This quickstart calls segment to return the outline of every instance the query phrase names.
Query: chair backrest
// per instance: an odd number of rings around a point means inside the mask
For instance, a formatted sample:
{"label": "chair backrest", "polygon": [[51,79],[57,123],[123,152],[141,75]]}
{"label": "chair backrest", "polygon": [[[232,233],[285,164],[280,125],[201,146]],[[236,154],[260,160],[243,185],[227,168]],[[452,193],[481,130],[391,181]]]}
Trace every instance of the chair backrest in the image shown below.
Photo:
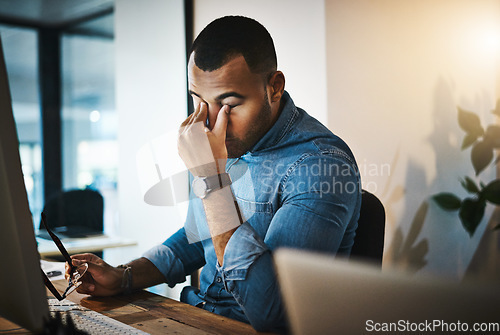
{"label": "chair backrest", "polygon": [[351,252],[351,258],[355,258],[370,261],[381,266],[384,246],[385,228],[385,219],[386,219],[384,206],[378,198],[373,194],[363,190],[362,193],[362,201],[356,234]]}
{"label": "chair backrest", "polygon": [[[72,233],[77,235],[81,232],[82,236],[88,233],[98,233],[103,231],[103,225],[104,203],[102,195],[97,191],[90,189],[78,190],[63,191],[48,200],[45,205],[43,210],[47,218],[47,223],[50,228],[54,228],[54,232],[58,232],[58,228],[67,227],[68,233]],[[64,234],[66,230],[59,230]]]}

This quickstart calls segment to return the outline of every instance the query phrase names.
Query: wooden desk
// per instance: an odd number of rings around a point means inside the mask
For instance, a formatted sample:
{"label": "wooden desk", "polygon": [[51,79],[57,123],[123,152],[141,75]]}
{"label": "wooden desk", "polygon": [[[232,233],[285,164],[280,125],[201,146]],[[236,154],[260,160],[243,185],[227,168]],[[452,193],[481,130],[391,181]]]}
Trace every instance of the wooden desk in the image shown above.
{"label": "wooden desk", "polygon": [[[95,252],[102,251],[107,248],[113,248],[137,245],[137,242],[133,240],[120,237],[104,235],[98,235],[89,237],[81,238],[62,239],[62,242],[69,253],[73,254],[85,252]],[[38,248],[41,257],[59,256],[60,252],[53,241],[40,238],[37,238]]]}
{"label": "wooden desk", "polygon": [[[170,299],[145,291],[140,291],[131,295],[110,297],[92,297],[74,292],[66,299],[79,303],[83,306],[151,334],[259,334],[250,325],[225,317],[217,315],[196,307]],[[2,334],[30,334],[24,329],[20,329],[14,324],[0,317],[0,330],[14,329],[8,332],[1,331]],[[60,290],[64,290],[66,283],[63,279],[53,283]]]}

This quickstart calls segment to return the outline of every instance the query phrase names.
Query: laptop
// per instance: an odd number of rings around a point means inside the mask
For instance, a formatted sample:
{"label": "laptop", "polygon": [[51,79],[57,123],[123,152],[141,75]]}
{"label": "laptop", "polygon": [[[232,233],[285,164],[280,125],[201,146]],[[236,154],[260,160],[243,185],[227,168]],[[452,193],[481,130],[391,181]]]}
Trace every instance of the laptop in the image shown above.
{"label": "laptop", "polygon": [[476,328],[478,334],[498,334],[500,330],[500,288],[496,285],[462,284],[441,279],[419,276],[410,276],[406,274],[377,268],[366,264],[343,260],[337,260],[333,256],[288,249],[279,249],[273,255],[291,329],[294,334],[352,334],[379,333],[473,333]]}
{"label": "laptop", "polygon": [[40,258],[37,248],[32,220],[25,187],[18,148],[19,144],[12,109],[6,70],[0,39],[0,256],[0,315],[5,318],[31,331],[39,333],[105,334],[109,333],[140,334],[146,334],[144,332],[66,300],[61,302],[54,299],[48,300],[40,267]]}

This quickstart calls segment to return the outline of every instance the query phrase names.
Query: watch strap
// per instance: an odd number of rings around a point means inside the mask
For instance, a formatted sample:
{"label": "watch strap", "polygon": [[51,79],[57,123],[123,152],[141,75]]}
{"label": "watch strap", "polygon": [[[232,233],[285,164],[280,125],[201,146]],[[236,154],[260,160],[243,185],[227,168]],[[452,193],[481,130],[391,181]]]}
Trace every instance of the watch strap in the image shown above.
{"label": "watch strap", "polygon": [[229,174],[225,172],[220,174],[219,174],[208,177],[206,177],[205,181],[207,185],[208,190],[211,191],[224,188],[225,187],[231,185],[232,182]]}

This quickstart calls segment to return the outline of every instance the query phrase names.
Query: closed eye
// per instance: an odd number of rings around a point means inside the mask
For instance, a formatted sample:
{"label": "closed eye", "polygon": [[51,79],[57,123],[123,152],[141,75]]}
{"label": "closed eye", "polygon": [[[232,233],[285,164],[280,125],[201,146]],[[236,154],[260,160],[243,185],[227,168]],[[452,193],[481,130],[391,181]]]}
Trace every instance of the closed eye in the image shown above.
{"label": "closed eye", "polygon": [[242,104],[236,103],[238,104],[231,104],[223,103],[218,104],[220,105],[220,109],[221,108],[224,106],[228,106],[231,110],[236,107],[240,106]]}

